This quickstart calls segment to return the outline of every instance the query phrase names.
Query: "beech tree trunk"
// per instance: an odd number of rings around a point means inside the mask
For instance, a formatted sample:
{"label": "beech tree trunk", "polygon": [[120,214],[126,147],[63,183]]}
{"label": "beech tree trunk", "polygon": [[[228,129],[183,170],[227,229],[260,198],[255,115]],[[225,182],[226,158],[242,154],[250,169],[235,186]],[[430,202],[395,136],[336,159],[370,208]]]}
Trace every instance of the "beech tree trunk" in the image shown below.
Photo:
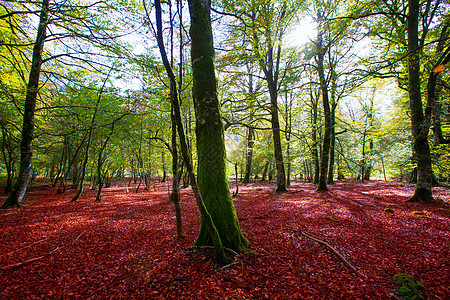
{"label": "beech tree trunk", "polygon": [[283,158],[281,142],[280,126],[279,122],[278,107],[278,100],[277,79],[270,73],[266,71],[266,78],[268,85],[270,97],[271,107],[271,116],[272,134],[274,145],[274,152],[275,162],[277,173],[277,186],[276,191],[281,192],[286,191],[286,178]]}
{"label": "beech tree trunk", "polygon": [[320,86],[322,92],[322,96],[324,116],[324,134],[321,154],[320,169],[320,173],[319,180],[317,186],[317,191],[328,191],[327,182],[328,168],[330,147],[331,137],[331,126],[330,109],[328,92],[327,85],[325,77],[324,68],[324,53],[326,52],[323,48],[322,32],[319,29],[318,38],[318,42],[317,46],[318,50],[317,58],[318,66],[318,71]]}
{"label": "beech tree trunk", "polygon": [[315,99],[311,91],[310,97],[311,99],[312,109],[311,113],[312,121],[312,131],[311,135],[312,139],[312,148],[311,153],[314,164],[314,176],[312,180],[313,183],[316,184],[319,182],[320,171],[320,167],[318,151],[317,128],[318,106],[318,95]]}
{"label": "beech tree trunk", "polygon": [[[181,172],[178,171],[178,162],[177,135],[177,131],[176,124],[175,115],[173,111],[173,104],[172,106],[171,112],[172,130],[171,136],[172,152],[172,172],[173,176],[172,181],[172,189],[171,193],[170,198],[174,205],[175,212],[176,218],[176,227],[177,237],[182,237],[187,236],[183,228],[182,219],[180,200],[179,187]],[[175,97],[172,92],[170,97]]]}
{"label": "beech tree trunk", "polygon": [[[190,32],[192,42],[191,47],[191,56],[193,76],[193,96],[196,115],[196,127],[198,166],[198,186],[206,207],[220,236],[223,246],[243,253],[249,245],[241,230],[232,200],[226,175],[224,130],[217,95],[217,84],[215,75],[213,39],[210,16],[211,1],[207,0],[188,0],[189,6],[191,23]],[[208,229],[205,218],[201,216],[200,232],[194,245],[200,246],[213,244],[211,233]]]}
{"label": "beech tree trunk", "polygon": [[250,183],[251,173],[252,161],[253,155],[253,151],[254,139],[253,141],[254,129],[250,127],[248,128],[247,143],[247,154],[245,175],[244,177],[243,184],[247,184]]}
{"label": "beech tree trunk", "polygon": [[[222,120],[219,113],[213,60],[214,53],[210,14],[211,2],[207,0],[188,0],[191,23],[190,33],[192,41],[191,56],[193,71],[193,91],[194,101],[197,111],[197,138],[199,167],[198,178],[201,187],[197,186],[197,180],[195,176],[189,154],[182,122],[176,87],[175,77],[166,55],[162,34],[162,21],[160,0],[155,0],[155,4],[157,24],[157,40],[162,59],[170,80],[172,91],[175,96],[171,98],[174,110],[181,151],[190,180],[192,189],[200,212],[201,222],[200,232],[195,245],[213,245],[216,262],[224,264],[228,261],[224,251],[224,245],[239,252],[245,251],[249,244],[241,232],[229,190],[225,174],[225,151]],[[220,136],[210,136],[207,125],[212,125],[214,132]],[[210,165],[205,168],[205,163],[214,163],[211,168],[214,172],[209,172]],[[213,142],[209,142],[204,139],[211,138]]]}
{"label": "beech tree trunk", "polygon": [[44,44],[46,38],[46,34],[48,22],[49,8],[49,0],[43,0],[40,15],[36,39],[33,49],[31,69],[27,86],[24,108],[22,131],[20,168],[17,180],[13,190],[2,206],[4,208],[9,207],[20,206],[22,202],[27,189],[30,178],[32,167],[32,144],[35,121],[34,115],[35,115],[36,100],[39,89],[39,81],[42,63],[43,61],[42,56]]}
{"label": "beech tree trunk", "polygon": [[412,139],[412,144],[417,160],[417,181],[414,195],[407,201],[420,201],[429,202],[433,201],[432,194],[433,171],[432,171],[430,150],[428,142],[428,127],[423,125],[425,120],[423,112],[420,85],[420,65],[419,50],[418,27],[420,4],[419,0],[409,0],[408,32],[408,76],[411,119]]}
{"label": "beech tree trunk", "polygon": [[329,166],[327,179],[327,183],[329,184],[333,184],[334,182],[334,172],[335,156],[335,152],[336,130],[336,124],[335,115],[336,107],[335,102],[334,100],[331,106],[330,119],[331,126],[330,124],[330,145],[329,162]]}

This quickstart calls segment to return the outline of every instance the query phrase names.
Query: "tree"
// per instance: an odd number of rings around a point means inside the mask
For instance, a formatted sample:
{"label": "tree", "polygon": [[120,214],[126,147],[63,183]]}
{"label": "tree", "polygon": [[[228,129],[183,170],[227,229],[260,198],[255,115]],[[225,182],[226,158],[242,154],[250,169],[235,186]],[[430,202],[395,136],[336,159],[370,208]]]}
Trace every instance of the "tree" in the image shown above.
{"label": "tree", "polygon": [[[328,89],[328,85],[325,77],[324,64],[324,56],[327,50],[327,46],[324,45],[323,38],[324,31],[323,25],[319,23],[319,25],[316,45],[317,49],[317,72],[318,72],[320,88],[322,93],[322,103],[324,115],[324,131],[321,154],[320,157],[320,174],[319,179],[317,185],[317,191],[324,191],[328,190],[327,185],[328,166],[331,140],[331,117],[329,100]],[[319,14],[318,18],[319,20],[323,17]]]}
{"label": "tree", "polygon": [[407,24],[408,40],[408,87],[410,104],[412,139],[412,143],[417,159],[417,172],[418,176],[414,194],[408,201],[422,201],[429,202],[433,200],[432,195],[432,189],[433,173],[431,165],[431,158],[428,140],[428,129],[424,124],[425,118],[423,113],[420,83],[421,85],[420,71],[419,32],[418,33],[419,22],[420,0],[408,0],[409,12]]}
{"label": "tree", "polygon": [[[191,48],[191,58],[193,74],[193,96],[196,115],[196,129],[198,164],[198,181],[199,189],[204,199],[205,205],[218,231],[224,246],[239,252],[244,252],[250,244],[242,234],[232,200],[228,185],[225,167],[225,153],[224,130],[217,97],[217,87],[214,64],[214,50],[210,14],[211,1],[207,0],[190,0],[189,5],[191,24],[190,33],[192,41]],[[205,220],[202,215],[201,225],[199,235],[195,243],[197,245],[211,245],[212,237]]]}
{"label": "tree", "polygon": [[199,208],[201,219],[200,232],[195,244],[199,246],[206,245],[214,246],[216,260],[220,263],[226,263],[227,259],[224,252],[224,246],[240,252],[245,251],[249,243],[242,233],[232,201],[225,172],[225,149],[222,120],[220,115],[213,61],[214,57],[213,39],[211,25],[210,12],[211,2],[207,0],[189,0],[189,7],[191,23],[190,33],[192,41],[191,48],[191,59],[193,71],[193,95],[196,112],[196,127],[198,162],[198,188],[188,151],[180,113],[175,78],[166,54],[162,37],[161,13],[160,2],[156,0],[155,5],[157,17],[157,40],[162,59],[170,80],[174,95],[171,99],[174,109],[178,134],[180,139],[180,145],[184,161],[189,174],[192,188]]}
{"label": "tree", "polygon": [[237,17],[243,29],[242,35],[244,40],[245,45],[250,44],[250,48],[245,50],[250,53],[251,61],[259,66],[267,85],[270,103],[270,119],[273,142],[275,162],[277,173],[277,191],[286,191],[286,185],[285,162],[283,158],[281,138],[281,130],[279,118],[278,95],[284,76],[286,69],[290,67],[288,62],[284,62],[282,57],[283,39],[288,29],[301,7],[302,1],[292,1],[290,2],[282,0],[260,1],[252,1],[245,0],[241,1],[223,1],[225,8]]}
{"label": "tree", "polygon": [[32,144],[35,121],[34,118],[37,96],[39,89],[39,81],[42,63],[43,61],[42,55],[47,32],[48,19],[49,13],[49,0],[43,0],[40,15],[36,38],[33,49],[32,62],[27,87],[24,109],[22,131],[20,167],[19,174],[13,190],[2,206],[3,207],[20,206],[28,186],[32,165]]}

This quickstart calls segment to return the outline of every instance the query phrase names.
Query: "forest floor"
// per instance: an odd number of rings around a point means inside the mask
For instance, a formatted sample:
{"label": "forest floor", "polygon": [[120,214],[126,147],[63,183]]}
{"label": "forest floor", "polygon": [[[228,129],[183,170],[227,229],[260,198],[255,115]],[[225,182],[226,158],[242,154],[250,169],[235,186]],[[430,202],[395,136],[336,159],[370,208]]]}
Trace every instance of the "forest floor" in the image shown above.
{"label": "forest floor", "polygon": [[[330,192],[315,193],[313,184],[296,181],[285,194],[274,193],[274,185],[252,184],[239,187],[239,195],[233,198],[242,230],[252,244],[251,252],[237,256],[230,252],[230,265],[220,266],[214,263],[210,249],[191,249],[199,228],[198,213],[191,189],[182,190],[183,223],[187,236],[181,239],[176,237],[173,204],[168,201],[168,186],[164,183],[154,183],[154,190],[135,193],[135,187],[127,189],[124,182],[104,190],[102,202],[95,202],[95,191],[87,189],[78,201],[68,203],[76,191],[70,190],[60,196],[48,185],[31,187],[21,208],[0,210],[0,299],[401,299],[395,292],[398,287],[392,277],[399,273],[407,273],[426,287],[422,294],[430,299],[449,299],[450,215],[450,188],[446,186],[433,188],[433,196],[444,200],[442,204],[424,204],[404,202],[413,192],[415,186],[398,182],[380,182],[372,181],[363,184],[355,182],[342,182],[329,186]],[[357,273],[349,267],[329,248],[305,236],[301,232],[306,232],[329,244],[355,268]]]}

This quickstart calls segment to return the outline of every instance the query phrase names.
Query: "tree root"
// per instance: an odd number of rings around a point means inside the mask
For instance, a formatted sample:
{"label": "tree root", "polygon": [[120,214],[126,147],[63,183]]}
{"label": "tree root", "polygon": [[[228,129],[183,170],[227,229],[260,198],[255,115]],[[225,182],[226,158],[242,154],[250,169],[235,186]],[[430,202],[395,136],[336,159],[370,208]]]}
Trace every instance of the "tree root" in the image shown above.
{"label": "tree root", "polygon": [[358,271],[357,269],[346,260],[344,256],[339,253],[339,252],[326,242],[319,239],[315,237],[310,234],[299,229],[289,228],[292,230],[301,234],[306,237],[319,243],[325,246],[329,249],[339,258],[343,261],[346,266],[352,270],[359,276],[364,279],[367,279],[367,276]]}

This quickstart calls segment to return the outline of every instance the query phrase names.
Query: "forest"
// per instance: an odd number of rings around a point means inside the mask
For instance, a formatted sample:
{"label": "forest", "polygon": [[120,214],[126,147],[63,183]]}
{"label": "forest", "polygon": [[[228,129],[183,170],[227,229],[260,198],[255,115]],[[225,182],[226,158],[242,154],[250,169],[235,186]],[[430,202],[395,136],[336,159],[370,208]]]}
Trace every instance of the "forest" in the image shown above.
{"label": "forest", "polygon": [[99,0],[0,0],[0,206],[0,299],[11,299],[445,299],[449,296],[450,214],[450,63],[450,5],[444,0],[153,0]]}

